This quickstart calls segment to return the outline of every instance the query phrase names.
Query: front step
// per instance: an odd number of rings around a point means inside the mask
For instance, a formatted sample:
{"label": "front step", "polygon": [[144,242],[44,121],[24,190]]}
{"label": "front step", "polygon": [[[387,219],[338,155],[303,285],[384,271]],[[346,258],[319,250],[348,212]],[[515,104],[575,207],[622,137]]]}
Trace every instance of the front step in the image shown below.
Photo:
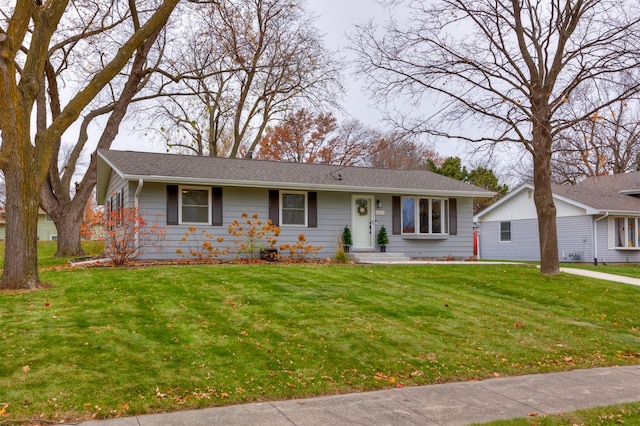
{"label": "front step", "polygon": [[402,253],[378,252],[355,252],[353,253],[348,253],[349,257],[359,263],[386,263],[405,262],[409,262],[411,259],[403,254]]}

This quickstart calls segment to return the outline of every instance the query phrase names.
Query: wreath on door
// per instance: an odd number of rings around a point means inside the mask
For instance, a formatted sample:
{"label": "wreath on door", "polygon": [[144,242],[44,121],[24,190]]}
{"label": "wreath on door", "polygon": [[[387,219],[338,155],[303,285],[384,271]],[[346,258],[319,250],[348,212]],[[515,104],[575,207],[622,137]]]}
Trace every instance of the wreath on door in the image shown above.
{"label": "wreath on door", "polygon": [[368,213],[368,207],[365,205],[359,205],[357,210],[359,215],[362,216],[366,216]]}

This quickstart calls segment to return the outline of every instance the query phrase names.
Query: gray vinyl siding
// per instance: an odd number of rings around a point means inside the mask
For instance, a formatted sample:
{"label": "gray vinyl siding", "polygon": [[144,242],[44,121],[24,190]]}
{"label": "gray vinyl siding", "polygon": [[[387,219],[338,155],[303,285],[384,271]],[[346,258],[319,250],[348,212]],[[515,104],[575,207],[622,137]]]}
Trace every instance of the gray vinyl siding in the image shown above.
{"label": "gray vinyl siding", "polygon": [[[538,219],[524,219],[511,221],[511,241],[500,241],[500,222],[481,222],[479,230],[479,258],[485,260],[540,261],[540,255],[538,229]],[[589,262],[593,260],[593,228],[591,216],[558,217],[556,221],[558,236],[558,254],[560,261],[572,261]],[[604,237],[606,246],[606,228]]]}
{"label": "gray vinyl siding", "polygon": [[[401,235],[392,235],[392,195],[378,194],[374,198],[382,202],[383,207],[376,216],[376,232],[384,223],[390,241],[387,247],[388,252],[401,253],[414,258],[467,258],[473,255],[472,238],[472,200],[468,198],[458,198],[457,207],[458,234],[441,239],[410,239]],[[317,192],[317,228],[290,226],[282,226],[277,246],[284,244],[295,244],[300,233],[304,234],[309,244],[322,247],[317,258],[330,258],[335,255],[341,233],[345,225],[351,226],[351,193],[343,192]],[[175,252],[180,249],[187,253],[193,242],[187,243],[181,241],[190,225],[166,225],[167,190],[165,184],[155,183],[145,183],[139,195],[139,209],[149,224],[158,223],[166,234],[160,251],[150,247],[139,257],[145,259],[176,259],[189,258]],[[205,230],[214,237],[212,243],[222,249],[234,247],[234,237],[228,233],[228,226],[235,220],[240,220],[243,212],[250,216],[257,213],[260,220],[266,221],[268,217],[269,200],[267,189],[225,187],[222,192],[223,206],[223,226],[198,226],[197,234]],[[138,182],[131,182],[127,190],[127,199],[132,207]],[[219,237],[225,238],[221,245],[215,240]]]}

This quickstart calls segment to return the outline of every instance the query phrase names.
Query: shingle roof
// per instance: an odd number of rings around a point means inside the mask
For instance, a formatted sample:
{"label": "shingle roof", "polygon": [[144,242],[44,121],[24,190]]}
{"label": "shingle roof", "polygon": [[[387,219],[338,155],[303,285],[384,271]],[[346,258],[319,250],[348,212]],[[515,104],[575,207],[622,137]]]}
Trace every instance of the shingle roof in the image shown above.
{"label": "shingle roof", "polygon": [[601,211],[640,212],[640,198],[633,196],[624,194],[623,192],[636,192],[640,193],[640,175],[633,172],[631,173],[592,177],[586,179],[574,186],[564,185],[553,185],[553,192],[558,195],[562,196],[586,205]]}
{"label": "shingle roof", "polygon": [[348,167],[333,165],[264,161],[248,159],[202,157],[155,153],[106,150],[98,150],[98,178],[100,187],[101,174],[109,167],[126,179],[164,182],[195,183],[216,185],[266,187],[289,189],[299,188],[341,191],[362,191],[418,194],[441,194],[476,197],[493,196],[493,192],[424,170],[399,170],[358,167]]}

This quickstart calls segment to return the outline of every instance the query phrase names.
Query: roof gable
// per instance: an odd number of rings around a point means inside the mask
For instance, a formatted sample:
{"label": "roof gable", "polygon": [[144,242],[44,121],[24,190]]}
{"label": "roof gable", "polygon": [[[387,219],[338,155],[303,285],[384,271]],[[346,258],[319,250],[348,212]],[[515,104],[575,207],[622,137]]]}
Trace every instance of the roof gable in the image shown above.
{"label": "roof gable", "polygon": [[[590,177],[575,185],[552,185],[553,196],[556,201],[561,201],[577,208],[584,209],[586,214],[602,214],[606,213],[621,214],[640,214],[640,199],[630,194],[640,194],[640,174],[633,172],[631,173],[603,176]],[[517,188],[495,203],[479,213],[474,218],[475,222],[480,220],[505,204],[511,203],[522,191],[528,190],[533,191],[534,187],[529,182]]]}
{"label": "roof gable", "polygon": [[409,194],[425,194],[476,197],[493,196],[493,192],[424,170],[400,170],[318,164],[278,162],[247,159],[188,156],[170,154],[105,150],[98,150],[98,197],[104,195],[111,170],[127,180],[140,180],[159,182],[229,186],[248,186],[270,188],[345,191],[382,192]]}

